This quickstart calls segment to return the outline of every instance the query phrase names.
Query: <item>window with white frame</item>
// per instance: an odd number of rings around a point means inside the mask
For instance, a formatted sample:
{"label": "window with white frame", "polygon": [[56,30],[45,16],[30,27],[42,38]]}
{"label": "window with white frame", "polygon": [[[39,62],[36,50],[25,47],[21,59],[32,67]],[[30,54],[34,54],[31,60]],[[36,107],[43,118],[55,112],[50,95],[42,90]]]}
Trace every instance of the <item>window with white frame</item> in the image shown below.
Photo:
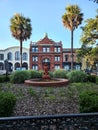
{"label": "window with white frame", "polygon": [[20,51],[16,51],[15,54],[15,60],[19,60],[19,55],[20,57],[19,52]]}
{"label": "window with white frame", "polygon": [[12,60],[12,53],[10,51],[7,55],[7,59],[9,60]]}
{"label": "window with white frame", "polygon": [[50,52],[50,48],[48,47],[43,47],[43,52]]}
{"label": "window with white frame", "polygon": [[37,62],[38,60],[38,56],[33,56],[32,59],[33,62]]}
{"label": "window with white frame", "polygon": [[38,47],[32,47],[32,52],[38,52]]}
{"label": "window with white frame", "polygon": [[65,65],[64,68],[66,70],[70,70],[70,69],[69,65]]}
{"label": "window with white frame", "polygon": [[60,56],[55,56],[55,61],[60,61]]}
{"label": "window with white frame", "polygon": [[32,68],[34,70],[38,70],[38,65],[33,65]]}
{"label": "window with white frame", "polygon": [[80,65],[77,65],[75,66],[76,70],[80,70]]}
{"label": "window with white frame", "polygon": [[60,69],[60,65],[55,65],[55,69]]}
{"label": "window with white frame", "polygon": [[28,58],[27,59],[28,56],[26,52],[24,52],[23,55],[23,60],[27,60]]}
{"label": "window with white frame", "polygon": [[54,52],[60,52],[60,47],[55,47],[54,50]]}

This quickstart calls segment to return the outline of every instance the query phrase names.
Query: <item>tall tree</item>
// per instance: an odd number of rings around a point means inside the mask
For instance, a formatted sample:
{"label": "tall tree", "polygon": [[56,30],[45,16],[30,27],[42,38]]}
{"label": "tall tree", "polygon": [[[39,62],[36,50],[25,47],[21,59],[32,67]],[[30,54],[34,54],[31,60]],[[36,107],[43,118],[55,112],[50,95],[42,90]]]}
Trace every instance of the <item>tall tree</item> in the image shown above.
{"label": "tall tree", "polygon": [[64,26],[71,31],[71,53],[72,57],[71,64],[71,70],[73,70],[73,33],[76,28],[82,23],[83,17],[83,13],[81,13],[81,9],[77,6],[79,5],[68,5],[65,9],[66,11],[62,17],[62,21]]}
{"label": "tall tree", "polygon": [[[95,18],[91,18],[86,20],[85,23],[86,23],[84,27],[82,27],[82,32],[81,39],[80,39],[83,44],[88,45],[93,45],[97,43],[98,41],[98,14],[95,16]],[[98,11],[97,9],[97,14],[98,12]]]}
{"label": "tall tree", "polygon": [[[91,56],[92,52],[92,48],[93,49],[91,46],[87,46],[83,44],[81,47],[82,48],[80,48],[76,51],[77,59],[79,62],[82,62],[82,67],[83,69],[86,69],[89,65],[89,67],[93,65],[91,64],[94,63],[93,57]],[[84,68],[84,64],[85,64],[85,68]]]}
{"label": "tall tree", "polygon": [[90,55],[92,50],[92,47],[89,47],[85,45],[82,45],[81,48],[79,48],[76,52],[77,58],[80,63],[81,59],[86,57]]}
{"label": "tall tree", "polygon": [[29,18],[25,18],[23,15],[16,13],[10,20],[11,23],[10,27],[11,33],[12,31],[12,36],[16,38],[16,39],[20,41],[20,67],[22,67],[22,45],[23,41],[29,39],[32,33],[31,20]]}

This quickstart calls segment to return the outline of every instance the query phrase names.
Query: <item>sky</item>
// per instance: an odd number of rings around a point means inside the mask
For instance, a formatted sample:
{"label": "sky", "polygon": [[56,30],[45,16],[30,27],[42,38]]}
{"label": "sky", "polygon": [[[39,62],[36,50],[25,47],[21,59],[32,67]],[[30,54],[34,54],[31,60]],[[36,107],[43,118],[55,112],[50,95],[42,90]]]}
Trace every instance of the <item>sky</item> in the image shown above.
{"label": "sky", "polygon": [[74,43],[73,47],[76,48],[82,47],[81,46],[80,37],[82,33],[82,31],[80,27],[84,25],[85,24],[84,22],[86,19],[93,18],[97,15],[96,11],[98,8],[98,4],[88,0],[0,0],[0,50],[3,49],[14,46],[18,46],[20,45],[19,41],[14,38],[11,33],[10,28],[10,20],[14,15],[15,13],[19,13],[23,15],[24,17],[29,18],[30,18],[32,27],[32,34],[30,38],[26,41],[23,42],[23,47],[25,47],[29,48],[30,46],[30,42],[36,42],[43,38],[47,32],[48,36],[48,38],[51,39],[56,42],[62,41],[63,47],[64,48],[69,48],[71,47],[71,43],[70,38],[71,40],[71,35],[70,31],[63,26],[62,19],[62,15],[66,12],[65,7],[70,4],[77,4],[81,10],[82,13],[84,14],[83,19],[84,19],[82,23],[74,32]]}

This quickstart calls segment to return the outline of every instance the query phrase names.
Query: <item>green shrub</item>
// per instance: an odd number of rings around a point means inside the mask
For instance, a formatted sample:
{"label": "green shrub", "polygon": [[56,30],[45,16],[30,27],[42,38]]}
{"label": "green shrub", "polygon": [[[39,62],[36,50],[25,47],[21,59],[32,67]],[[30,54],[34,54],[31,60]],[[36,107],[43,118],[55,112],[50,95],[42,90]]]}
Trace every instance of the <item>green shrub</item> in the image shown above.
{"label": "green shrub", "polygon": [[25,80],[30,78],[30,75],[28,70],[16,70],[18,71],[14,71],[11,76],[10,79],[12,83],[24,83]]}
{"label": "green shrub", "polygon": [[49,74],[52,79],[53,77],[53,72],[49,71]]}
{"label": "green shrub", "polygon": [[5,75],[0,75],[0,83],[5,81]]}
{"label": "green shrub", "polygon": [[85,72],[78,70],[73,70],[67,73],[67,78],[72,82],[83,82],[87,81],[87,74]]}
{"label": "green shrub", "polygon": [[96,76],[96,84],[98,84],[98,76]]}
{"label": "green shrub", "polygon": [[3,82],[9,81],[10,79],[10,75],[7,75],[7,78],[6,75],[0,75],[0,83]]}
{"label": "green shrub", "polygon": [[55,78],[66,78],[67,71],[63,69],[58,69],[54,71],[53,76]]}
{"label": "green shrub", "polygon": [[84,92],[82,92],[79,96],[79,111],[82,113],[94,112],[98,112],[98,92],[86,91]]}
{"label": "green shrub", "polygon": [[11,115],[13,112],[14,107],[16,102],[16,98],[15,95],[9,92],[0,92],[0,117],[4,117],[11,116]]}
{"label": "green shrub", "polygon": [[96,83],[96,75],[87,75],[87,81],[91,82]]}
{"label": "green shrub", "polygon": [[30,77],[31,79],[34,78],[42,78],[42,73],[44,72],[35,70],[30,70],[29,73],[30,73]]}

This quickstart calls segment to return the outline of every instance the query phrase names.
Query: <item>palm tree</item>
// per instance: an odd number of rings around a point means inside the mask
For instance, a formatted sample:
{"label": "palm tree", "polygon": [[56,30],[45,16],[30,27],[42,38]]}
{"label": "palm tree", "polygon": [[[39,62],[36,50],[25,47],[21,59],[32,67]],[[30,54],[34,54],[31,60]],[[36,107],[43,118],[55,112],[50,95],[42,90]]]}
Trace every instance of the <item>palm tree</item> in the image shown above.
{"label": "palm tree", "polygon": [[16,39],[20,41],[20,69],[22,66],[22,42],[25,40],[29,39],[32,33],[31,34],[32,30],[31,23],[29,22],[31,22],[29,18],[26,18],[22,15],[17,13],[11,18],[10,22],[11,21],[10,29],[12,33],[12,36],[16,38]]}
{"label": "palm tree", "polygon": [[64,16],[63,14],[62,19],[63,25],[71,31],[71,54],[72,58],[71,63],[71,70],[73,70],[73,33],[75,29],[76,28],[80,25],[83,19],[83,13],[81,13],[81,11],[79,7],[77,6],[79,5],[69,5],[64,9],[66,9],[66,13],[64,13]]}
{"label": "palm tree", "polygon": [[92,1],[98,4],[98,0],[90,0],[88,1]]}

